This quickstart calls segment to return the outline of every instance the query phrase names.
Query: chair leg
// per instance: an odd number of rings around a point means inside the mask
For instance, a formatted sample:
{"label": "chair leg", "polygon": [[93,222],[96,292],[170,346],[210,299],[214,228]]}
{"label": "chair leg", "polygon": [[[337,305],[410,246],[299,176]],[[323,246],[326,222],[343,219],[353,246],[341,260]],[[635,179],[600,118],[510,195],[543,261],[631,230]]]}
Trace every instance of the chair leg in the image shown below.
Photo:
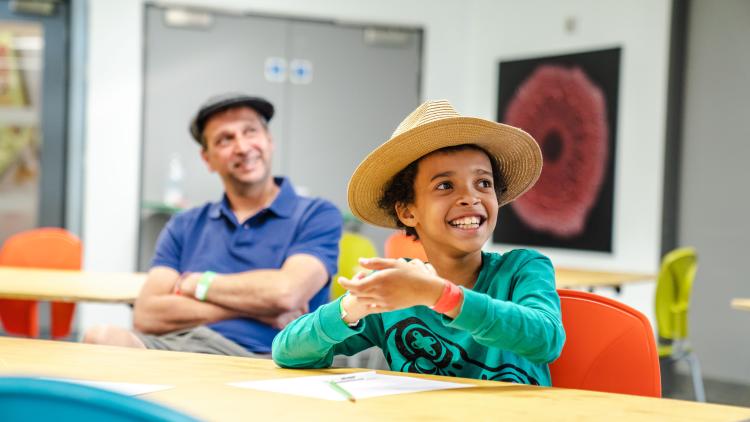
{"label": "chair leg", "polygon": [[699,361],[696,355],[692,351],[685,357],[690,367],[692,376],[692,380],[695,394],[696,401],[700,402],[704,402],[706,401],[704,388]]}

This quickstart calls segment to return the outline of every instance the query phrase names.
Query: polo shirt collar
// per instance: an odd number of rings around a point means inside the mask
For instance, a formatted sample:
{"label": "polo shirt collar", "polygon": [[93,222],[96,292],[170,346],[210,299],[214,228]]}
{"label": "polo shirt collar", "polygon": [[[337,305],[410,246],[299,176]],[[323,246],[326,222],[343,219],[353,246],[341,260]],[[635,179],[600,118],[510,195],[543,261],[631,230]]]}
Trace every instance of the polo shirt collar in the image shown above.
{"label": "polo shirt collar", "polygon": [[[290,181],[283,177],[274,177],[274,181],[280,189],[278,195],[267,209],[283,219],[291,216],[296,205],[298,197]],[[219,219],[222,214],[231,219],[234,217],[226,192],[220,201],[213,203],[209,210],[209,217],[213,219]]]}
{"label": "polo shirt collar", "polygon": [[280,190],[277,196],[268,208],[268,210],[274,213],[279,217],[286,218],[291,216],[297,203],[298,197],[290,181],[283,177],[275,177],[274,180]]}
{"label": "polo shirt collar", "polygon": [[222,200],[212,203],[209,209],[209,213],[208,214],[210,218],[215,219],[220,218],[222,214],[229,216],[233,215],[229,206],[229,202],[225,193],[222,197]]}

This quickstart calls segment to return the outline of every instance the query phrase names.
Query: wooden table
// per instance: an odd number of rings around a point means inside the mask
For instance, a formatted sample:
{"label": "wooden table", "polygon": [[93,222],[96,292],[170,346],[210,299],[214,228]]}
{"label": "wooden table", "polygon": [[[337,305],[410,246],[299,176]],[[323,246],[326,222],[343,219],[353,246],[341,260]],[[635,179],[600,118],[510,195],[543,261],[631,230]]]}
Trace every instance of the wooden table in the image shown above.
{"label": "wooden table", "polygon": [[[79,271],[18,268],[0,266],[0,298],[76,302],[81,301],[123,303],[133,303],[146,279],[146,273],[114,273]],[[613,286],[637,282],[652,281],[657,277],[653,274],[596,271],[565,268],[555,268],[557,288],[571,288]]]}
{"label": "wooden table", "polygon": [[596,271],[557,267],[555,268],[556,280],[556,284],[558,288],[603,287],[601,286],[620,286],[624,284],[652,281],[656,280],[656,274]]}
{"label": "wooden table", "polygon": [[62,270],[52,270],[21,268],[0,266],[0,298],[71,302],[87,301],[92,302],[119,303],[133,303],[146,279],[146,273],[114,273]]}
{"label": "wooden table", "polygon": [[324,370],[287,370],[276,368],[272,361],[265,360],[149,350],[140,350],[73,343],[11,338],[0,338],[0,375],[37,375],[108,381],[175,385],[175,388],[145,395],[143,397],[211,421],[258,420],[330,421],[335,420],[361,421],[512,420],[558,420],[685,421],[740,420],[750,418],[750,409],[730,406],[565,389],[546,388],[490,381],[437,377],[427,377],[476,385],[469,388],[387,396],[360,400],[355,403],[331,401],[230,387],[226,383],[231,382],[347,372],[352,369]]}
{"label": "wooden table", "polygon": [[750,311],[750,298],[734,298],[731,302],[732,309],[733,308],[738,310],[749,311]]}

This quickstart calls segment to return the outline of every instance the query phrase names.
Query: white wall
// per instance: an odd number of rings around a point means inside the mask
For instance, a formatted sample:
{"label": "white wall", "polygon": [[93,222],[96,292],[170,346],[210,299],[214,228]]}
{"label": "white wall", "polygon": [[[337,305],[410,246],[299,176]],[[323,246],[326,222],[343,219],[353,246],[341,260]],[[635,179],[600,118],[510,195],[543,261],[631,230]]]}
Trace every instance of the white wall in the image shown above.
{"label": "white wall", "polygon": [[750,2],[742,0],[716,2],[702,0],[690,2],[683,130],[683,148],[678,239],[682,244],[696,247],[699,259],[698,270],[694,284],[690,317],[691,341],[701,361],[705,376],[750,384],[750,313],[730,309],[729,304],[732,297],[750,297],[750,281],[747,264],[750,224],[747,219],[750,208],[747,185],[750,175],[747,160],[750,149],[750,127],[747,120],[750,115],[750,85],[747,80],[750,73],[750,24]]}
{"label": "white wall", "polygon": [[[470,53],[471,77],[464,81],[469,91],[467,112],[491,118],[496,115],[497,71],[498,61],[502,60],[561,54],[622,46],[619,111],[617,130],[616,172],[615,223],[612,254],[571,252],[549,249],[544,251],[559,264],[566,265],[651,272],[655,270],[660,256],[662,173],[665,128],[670,6],[670,1],[652,1],[604,2],[595,0],[554,2],[538,0],[525,2],[480,0],[475,3],[484,12],[476,14],[472,26]],[[565,18],[576,19],[577,29],[572,34],[565,32]]]}
{"label": "white wall", "polygon": [[[617,145],[614,254],[584,254],[551,250],[544,251],[559,265],[644,271],[655,271],[659,257],[663,153],[670,0],[606,1],[587,0],[548,1],[474,0],[452,1],[408,0],[316,0],[186,0],[178,2],[164,1],[160,4],[191,5],[259,13],[399,25],[420,26],[425,29],[423,91],[425,98],[449,98],[460,112],[495,119],[497,63],[500,59],[548,55],[622,45],[623,49]],[[135,266],[141,125],[143,0],[89,0],[89,33],[84,222],[85,266],[88,270],[131,271]],[[95,322],[129,323],[128,311],[114,307],[86,305],[80,312],[83,329]],[[625,300],[649,312],[651,286],[626,288]],[[573,16],[578,20],[578,30],[572,34],[563,32],[563,19]]]}
{"label": "white wall", "polygon": [[[86,114],[85,118],[83,236],[85,269],[97,271],[133,271],[135,267],[135,247],[137,239],[137,222],[139,181],[142,67],[142,6],[136,2],[114,2],[103,0],[91,0],[89,4]],[[130,324],[129,308],[123,306],[82,304],[79,308],[77,319],[82,330],[95,323],[114,323],[125,326]]]}
{"label": "white wall", "polygon": [[[578,52],[615,47],[622,47],[616,145],[613,254],[574,252],[558,249],[539,249],[551,258],[556,265],[652,273],[656,271],[660,258],[663,166],[665,138],[666,104],[671,2],[667,0],[611,1],[584,0],[572,1],[535,0],[520,2],[509,0],[477,0],[470,27],[467,77],[464,83],[468,91],[466,112],[492,119],[496,116],[497,68],[499,61]],[[653,282],[627,286],[617,298],[641,310],[653,320]],[[568,32],[565,24],[568,19],[575,20],[575,30]],[[508,249],[506,245],[495,245],[498,250]]]}

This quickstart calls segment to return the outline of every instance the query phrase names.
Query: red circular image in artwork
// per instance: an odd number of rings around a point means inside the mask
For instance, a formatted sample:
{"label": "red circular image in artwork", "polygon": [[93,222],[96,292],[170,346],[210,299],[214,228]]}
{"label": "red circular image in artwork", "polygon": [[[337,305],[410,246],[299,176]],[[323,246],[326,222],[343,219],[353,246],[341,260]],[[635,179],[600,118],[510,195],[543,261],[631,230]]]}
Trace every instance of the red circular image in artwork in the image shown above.
{"label": "red circular image in artwork", "polygon": [[595,204],[604,181],[609,153],[607,112],[604,94],[579,67],[565,67],[558,65],[540,65],[519,87],[510,101],[504,119],[505,123],[522,128],[536,139],[542,151],[544,163],[540,178],[532,189],[512,203],[512,207],[521,220],[531,228],[561,238],[573,238],[583,233],[588,215]]}

